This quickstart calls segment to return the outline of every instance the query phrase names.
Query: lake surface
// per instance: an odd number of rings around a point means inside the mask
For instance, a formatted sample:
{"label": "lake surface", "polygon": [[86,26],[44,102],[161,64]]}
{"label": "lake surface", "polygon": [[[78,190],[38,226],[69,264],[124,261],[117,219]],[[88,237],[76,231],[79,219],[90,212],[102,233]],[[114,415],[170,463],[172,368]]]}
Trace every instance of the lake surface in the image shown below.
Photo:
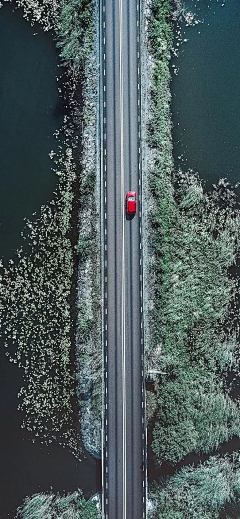
{"label": "lake surface", "polygon": [[[240,65],[239,60],[240,38],[240,5],[239,0],[185,0],[186,12],[190,11],[196,14],[195,19],[201,21],[194,26],[186,26],[186,23],[180,23],[182,38],[188,40],[179,45],[179,56],[172,59],[171,66],[173,72],[175,66],[178,71],[178,75],[172,74],[172,109],[174,157],[176,167],[181,166],[184,171],[190,168],[199,173],[200,177],[206,180],[208,188],[221,177],[226,177],[234,183],[240,180],[240,120],[239,116],[240,96]],[[177,49],[178,38],[173,46]]]}
{"label": "lake surface", "polygon": [[[0,256],[7,260],[13,256],[13,251],[22,244],[20,233],[24,225],[23,218],[28,217],[51,199],[57,184],[57,177],[51,169],[53,164],[48,155],[51,150],[57,151],[57,142],[52,133],[61,127],[63,115],[60,110],[56,76],[61,71],[57,67],[59,61],[51,35],[42,31],[36,24],[32,29],[29,22],[23,19],[21,10],[12,11],[13,5],[6,4],[0,10],[0,97],[1,101],[0,124]],[[13,518],[16,510],[26,496],[39,492],[49,492],[52,487],[54,493],[66,491],[71,493],[78,488],[83,489],[85,497],[89,497],[100,489],[101,482],[100,463],[89,456],[80,463],[67,450],[54,443],[47,447],[38,442],[32,443],[30,433],[20,427],[24,415],[17,410],[18,401],[17,394],[22,384],[22,372],[16,365],[10,363],[4,355],[3,346],[0,343],[0,519]]]}

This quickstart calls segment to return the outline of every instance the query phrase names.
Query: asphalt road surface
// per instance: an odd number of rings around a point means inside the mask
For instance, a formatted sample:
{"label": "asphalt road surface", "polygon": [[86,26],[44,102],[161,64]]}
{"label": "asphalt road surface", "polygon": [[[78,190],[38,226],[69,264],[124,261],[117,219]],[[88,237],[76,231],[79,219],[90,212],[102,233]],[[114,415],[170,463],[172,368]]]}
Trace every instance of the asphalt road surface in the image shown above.
{"label": "asphalt road surface", "polygon": [[[105,432],[103,439],[103,509],[105,519],[140,519],[146,517],[145,404],[143,365],[143,343],[141,229],[141,185],[140,80],[140,47],[139,42],[140,6],[137,0],[101,0],[100,8],[101,72],[101,163],[102,203],[102,238],[104,246],[103,262],[104,322],[104,407],[103,428]],[[128,190],[136,191],[138,199],[136,216],[130,220],[125,217],[125,195]]]}

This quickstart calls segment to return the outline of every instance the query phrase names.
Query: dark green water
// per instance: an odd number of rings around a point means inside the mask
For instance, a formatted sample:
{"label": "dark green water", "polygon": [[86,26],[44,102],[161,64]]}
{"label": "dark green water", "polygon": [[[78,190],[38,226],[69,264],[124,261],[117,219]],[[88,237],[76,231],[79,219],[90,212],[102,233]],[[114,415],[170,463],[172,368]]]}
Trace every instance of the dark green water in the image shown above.
{"label": "dark green water", "polygon": [[[0,118],[0,183],[1,187],[0,198],[0,257],[10,258],[12,249],[19,246],[21,241],[20,232],[23,227],[23,217],[29,217],[51,198],[53,191],[57,184],[57,177],[51,170],[54,164],[47,154],[52,150],[57,151],[57,142],[52,133],[61,125],[62,115],[57,114],[56,108],[59,101],[56,78],[58,61],[53,41],[51,35],[43,32],[40,28],[31,28],[29,23],[22,18],[22,12],[18,11],[12,12],[13,7],[5,4],[0,13],[0,97],[1,101]],[[40,33],[36,37],[32,34],[36,32]]]}
{"label": "dark green water", "polygon": [[[51,150],[57,151],[57,142],[52,133],[61,127],[63,116],[55,76],[60,72],[57,66],[59,62],[51,35],[42,31],[36,24],[33,29],[28,22],[22,18],[22,10],[12,12],[13,6],[6,4],[0,11],[0,173],[0,257],[7,259],[13,256],[13,250],[21,245],[20,233],[24,225],[23,218],[28,217],[51,199],[57,183],[57,177],[51,169],[53,164],[48,155]],[[13,518],[16,510],[26,496],[39,492],[49,492],[52,486],[53,492],[70,492],[82,487],[86,498],[95,493],[100,487],[101,476],[99,470],[99,464],[89,456],[80,463],[67,450],[54,443],[47,447],[38,442],[32,443],[30,434],[20,427],[23,417],[17,409],[18,402],[17,394],[22,384],[22,373],[15,365],[10,363],[4,355],[2,344],[0,350],[0,519]],[[37,36],[32,35],[37,32]]]}
{"label": "dark green water", "polygon": [[[239,59],[240,39],[240,0],[186,0],[184,4],[187,10],[196,13],[196,19],[203,22],[193,26],[188,26],[184,23],[180,23],[181,32],[184,39],[189,40],[179,45],[179,56],[172,59],[171,65],[175,65],[179,70],[177,75],[173,74],[171,87],[172,93],[173,135],[175,166],[181,166],[185,171],[189,168],[199,172],[200,177],[206,180],[208,188],[212,182],[216,182],[221,177],[226,177],[234,183],[240,180],[240,63]],[[175,39],[175,49],[179,40]]]}

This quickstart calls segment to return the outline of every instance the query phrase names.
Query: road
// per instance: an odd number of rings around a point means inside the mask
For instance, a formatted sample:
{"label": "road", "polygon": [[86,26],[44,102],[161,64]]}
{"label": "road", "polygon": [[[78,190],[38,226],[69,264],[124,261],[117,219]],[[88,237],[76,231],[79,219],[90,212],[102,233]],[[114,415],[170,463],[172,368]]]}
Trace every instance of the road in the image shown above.
{"label": "road", "polygon": [[[140,519],[146,517],[145,505],[146,501],[145,422],[145,397],[143,355],[142,275],[141,194],[140,74],[139,15],[139,2],[135,0],[101,0],[100,6],[101,58],[101,106],[102,110],[101,145],[102,221],[102,240],[104,244],[103,261],[104,323],[104,405],[103,428],[104,432],[102,449],[103,491],[103,509],[105,519]],[[133,219],[127,221],[125,213],[125,195],[128,190],[137,191],[138,201],[137,213]]]}

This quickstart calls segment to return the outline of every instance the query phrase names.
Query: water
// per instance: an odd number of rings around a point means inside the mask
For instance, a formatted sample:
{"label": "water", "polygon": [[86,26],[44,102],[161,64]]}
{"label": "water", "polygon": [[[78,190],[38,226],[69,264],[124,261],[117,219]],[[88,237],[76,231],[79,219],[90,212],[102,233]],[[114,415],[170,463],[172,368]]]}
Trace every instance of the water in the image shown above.
{"label": "water", "polygon": [[[12,249],[21,245],[20,231],[23,227],[23,217],[29,217],[51,198],[53,191],[57,184],[57,177],[51,170],[53,164],[48,154],[52,149],[57,152],[57,142],[53,134],[62,122],[62,116],[56,110],[59,101],[56,78],[58,61],[53,41],[51,35],[42,31],[39,27],[31,28],[29,23],[22,18],[22,11],[16,10],[13,14],[11,5],[6,4],[0,10],[0,97],[1,101],[0,120],[0,180],[1,186],[0,201],[0,256],[7,258],[12,257]],[[40,33],[36,37],[32,34],[36,32]]]}
{"label": "water", "polygon": [[181,166],[185,171],[189,168],[199,172],[201,178],[205,179],[208,187],[222,177],[226,177],[234,183],[240,180],[240,123],[239,119],[240,79],[239,53],[240,43],[240,9],[239,0],[185,0],[186,10],[196,13],[196,20],[203,22],[194,26],[186,27],[185,23],[181,23],[181,31],[184,39],[189,40],[179,45],[179,56],[172,59],[171,66],[175,65],[179,70],[178,75],[172,74],[172,99],[174,158],[176,167]]}
{"label": "water", "polygon": [[[23,217],[29,217],[51,198],[57,183],[57,177],[51,169],[53,164],[48,155],[51,150],[57,151],[57,143],[52,133],[60,128],[63,118],[55,76],[59,73],[57,53],[51,35],[42,31],[36,24],[33,29],[28,22],[22,18],[22,10],[12,12],[13,6],[6,4],[0,11],[0,96],[1,102],[0,123],[0,257],[7,259],[13,256],[13,250],[21,245],[20,233],[23,227]],[[100,464],[89,456],[80,463],[67,450],[54,443],[47,447],[38,442],[32,443],[30,433],[20,427],[24,415],[17,410],[18,401],[17,394],[22,384],[22,372],[4,356],[2,343],[0,345],[0,519],[13,518],[16,510],[26,496],[39,492],[49,492],[52,487],[53,492],[73,491],[81,487],[87,498],[99,490],[101,481]],[[37,36],[32,35],[37,32]]]}

